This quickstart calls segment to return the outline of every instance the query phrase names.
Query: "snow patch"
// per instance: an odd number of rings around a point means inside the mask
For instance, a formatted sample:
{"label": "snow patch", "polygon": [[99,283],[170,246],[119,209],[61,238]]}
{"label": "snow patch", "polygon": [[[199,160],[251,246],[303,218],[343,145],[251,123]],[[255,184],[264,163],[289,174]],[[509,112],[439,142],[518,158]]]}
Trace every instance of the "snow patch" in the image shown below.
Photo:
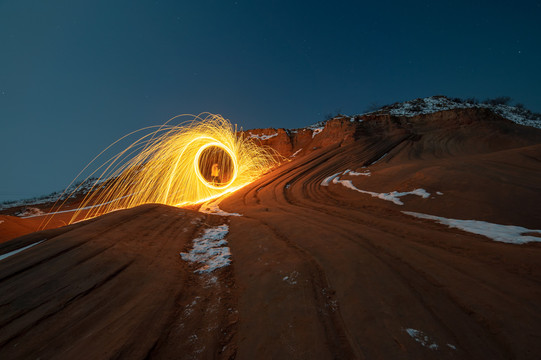
{"label": "snow patch", "polygon": [[340,184],[352,190],[362,193],[371,195],[372,197],[376,197],[383,200],[390,201],[398,205],[405,205],[399,198],[408,195],[416,195],[426,199],[430,197],[430,193],[425,190],[421,188],[406,192],[393,191],[389,193],[380,193],[362,190],[354,186],[351,180],[342,180],[337,176],[341,174],[339,173],[331,176],[325,179],[324,183],[327,179],[328,181],[327,185],[322,184],[320,185],[327,186],[332,181],[333,184]]}
{"label": "snow patch", "polygon": [[370,164],[370,165],[374,165],[375,164],[384,158],[389,154],[387,153],[384,154],[379,158]]}
{"label": "snow patch", "polygon": [[428,348],[432,350],[438,350],[439,347],[437,343],[422,331],[410,328],[405,329],[405,330],[415,341],[419,343],[423,346]]}
{"label": "snow patch", "polygon": [[297,279],[300,274],[296,271],[294,271],[289,275],[282,278],[284,279],[281,279],[291,285],[293,285],[297,284]]}
{"label": "snow patch", "polygon": [[324,129],[323,127],[319,127],[321,128],[317,128],[313,129],[312,138],[313,138],[317,135],[321,133]]}
{"label": "snow patch", "polygon": [[201,298],[198,296],[196,296],[192,302],[192,303],[187,305],[184,311],[184,315],[186,316],[190,316],[193,312],[193,307],[197,304],[197,300]]}
{"label": "snow patch", "polygon": [[207,277],[206,284],[206,288],[210,287],[216,284],[217,282],[217,277],[215,276],[209,276],[211,277]]}
{"label": "snow patch", "polygon": [[502,225],[483,221],[473,220],[460,220],[441,217],[413,212],[403,211],[405,214],[419,218],[431,220],[435,221],[441,224],[446,225],[451,228],[457,228],[464,231],[485,236],[495,241],[516,244],[522,244],[530,242],[541,242],[541,237],[525,235],[531,233],[536,233],[541,235],[541,230],[531,230],[523,227],[510,225]]}
{"label": "snow patch", "polygon": [[194,271],[197,273],[209,273],[219,268],[227,266],[231,263],[230,259],[231,255],[230,248],[226,246],[227,242],[225,238],[229,231],[229,226],[224,224],[211,228],[205,230],[202,236],[193,240],[193,249],[188,253],[180,253],[181,258],[185,261],[198,263],[203,265]]}
{"label": "snow patch", "polygon": [[317,129],[323,129],[325,126],[327,122],[327,120],[323,120],[325,121],[320,121],[306,127],[299,130],[305,131],[307,130],[311,130],[313,131]]}
{"label": "snow patch", "polygon": [[278,132],[274,133],[276,134],[266,135],[260,135],[252,134],[251,132],[247,133],[249,134],[248,138],[256,138],[263,141],[263,140],[267,140],[274,137],[278,136]]}
{"label": "snow patch", "polygon": [[341,174],[341,172],[334,174],[330,176],[329,176],[322,181],[321,186],[329,186],[329,185],[335,178]]}
{"label": "snow patch", "polygon": [[0,255],[0,261],[5,259],[11,256],[28,249],[43,242],[46,240],[43,240],[36,242],[24,247],[10,252],[2,255]]}
{"label": "snow patch", "polygon": [[242,216],[241,214],[237,213],[232,213],[226,212],[222,210],[219,208],[219,204],[221,200],[218,200],[214,201],[209,201],[202,204],[199,210],[199,212],[209,214],[221,216]]}
{"label": "snow patch", "polygon": [[302,151],[302,147],[301,149],[297,150],[295,153],[290,156],[290,158],[296,157],[296,155],[297,155]]}
{"label": "snow patch", "polygon": [[364,172],[355,172],[349,169],[345,170],[345,171],[337,173],[334,174],[325,178],[320,185],[323,186],[329,186],[330,182],[337,183],[333,180],[339,176],[342,175],[361,176],[359,175],[366,176],[371,176],[371,173],[368,169]]}
{"label": "snow patch", "polygon": [[363,172],[356,172],[352,171],[344,172],[344,176],[346,174],[353,176],[371,176],[371,174],[370,170],[367,170]]}

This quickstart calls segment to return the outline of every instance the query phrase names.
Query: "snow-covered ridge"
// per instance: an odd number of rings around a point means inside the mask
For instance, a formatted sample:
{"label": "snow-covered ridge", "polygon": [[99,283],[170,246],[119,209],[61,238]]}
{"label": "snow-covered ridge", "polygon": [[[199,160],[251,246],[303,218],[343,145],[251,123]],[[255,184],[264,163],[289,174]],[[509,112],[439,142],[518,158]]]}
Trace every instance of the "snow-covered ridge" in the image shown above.
{"label": "snow-covered ridge", "polygon": [[[420,115],[432,114],[442,111],[457,109],[480,108],[486,108],[501,116],[518,124],[532,127],[541,128],[541,118],[539,114],[535,114],[526,109],[519,107],[500,104],[495,105],[486,103],[476,103],[465,101],[458,99],[454,100],[443,96],[431,96],[433,97],[421,98],[385,106],[378,110],[371,112],[352,116],[338,115],[332,119],[348,119],[352,122],[357,121],[362,121],[362,116],[367,115],[373,115],[388,114],[394,116],[399,116],[412,117]],[[328,121],[324,120],[308,126],[304,128],[310,130],[323,129]],[[302,129],[291,130],[295,132]]]}
{"label": "snow-covered ridge", "polygon": [[[108,180],[102,180],[95,178],[91,178],[81,182],[75,183],[71,185],[66,189],[62,191],[57,191],[44,196],[14,201],[5,201],[0,204],[0,210],[22,206],[26,206],[49,203],[53,203],[57,201],[64,201],[69,197],[74,198],[79,195],[87,193],[94,187]],[[26,210],[21,213],[22,215]]]}
{"label": "snow-covered ridge", "polygon": [[[313,131],[312,138],[313,138],[318,134],[322,132],[324,129],[328,120],[323,120],[307,126],[303,128],[295,129],[290,129],[289,132],[293,133],[297,133],[298,131],[311,130]],[[360,115],[350,116],[343,115],[339,115],[332,118],[335,119],[348,119],[352,122],[358,121],[362,121],[359,116]]]}
{"label": "snow-covered ridge", "polygon": [[247,133],[249,134],[248,138],[256,138],[263,141],[263,140],[267,140],[274,137],[278,136],[278,132],[274,133],[275,134],[265,135],[261,135],[253,134],[250,132]]}
{"label": "snow-covered ridge", "polygon": [[[314,130],[319,129],[320,129],[324,128],[327,122],[326,120],[324,121],[320,121],[313,124],[305,127],[304,129]],[[294,129],[297,130],[303,130],[301,129]],[[295,132],[297,132],[296,130]]]}
{"label": "snow-covered ridge", "polygon": [[463,101],[458,101],[450,99],[444,96],[431,96],[433,97],[421,98],[401,103],[396,103],[367,114],[389,114],[395,116],[400,116],[411,117],[426,114],[430,114],[447,110],[473,108],[486,108],[503,117],[516,123],[523,125],[541,128],[541,119],[535,117],[536,115],[523,108],[500,104],[495,105],[482,103],[475,103]]}

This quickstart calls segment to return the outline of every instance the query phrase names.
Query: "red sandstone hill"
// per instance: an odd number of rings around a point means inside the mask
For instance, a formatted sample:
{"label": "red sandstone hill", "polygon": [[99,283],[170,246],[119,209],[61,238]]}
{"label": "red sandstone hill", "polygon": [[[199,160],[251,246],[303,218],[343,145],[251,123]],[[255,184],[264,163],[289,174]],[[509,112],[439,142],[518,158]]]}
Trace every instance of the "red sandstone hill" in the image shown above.
{"label": "red sandstone hill", "polygon": [[[0,358],[235,358],[371,359],[375,358],[448,359],[460,358],[491,359],[537,359],[541,353],[539,334],[541,330],[541,245],[541,130],[517,124],[488,109],[469,107],[406,116],[394,113],[335,118],[317,128],[293,131],[268,129],[247,131],[288,158],[284,164],[239,191],[202,207],[203,212],[160,205],[148,205],[112,213],[81,223],[34,233],[0,244],[0,255],[30,245],[34,246],[0,261]],[[10,216],[1,217],[8,224]]]}

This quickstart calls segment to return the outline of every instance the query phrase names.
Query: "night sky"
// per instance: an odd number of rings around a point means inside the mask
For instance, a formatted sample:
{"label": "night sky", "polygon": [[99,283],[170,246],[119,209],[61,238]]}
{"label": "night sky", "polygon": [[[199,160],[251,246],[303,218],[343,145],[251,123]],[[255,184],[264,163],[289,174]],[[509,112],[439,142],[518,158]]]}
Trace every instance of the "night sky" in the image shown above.
{"label": "night sky", "polygon": [[482,100],[489,97],[508,96],[535,112],[541,112],[541,1],[456,1],[371,1],[369,5],[361,1],[86,1],[0,0],[0,152],[2,159],[0,182],[0,200],[11,200],[46,194],[64,188],[90,160],[109,144],[128,132],[151,125],[160,125],[176,114],[210,112],[220,114],[246,129],[262,127],[302,127],[324,119],[328,113],[362,114],[372,103],[385,104],[439,94],[455,97],[476,97]]}

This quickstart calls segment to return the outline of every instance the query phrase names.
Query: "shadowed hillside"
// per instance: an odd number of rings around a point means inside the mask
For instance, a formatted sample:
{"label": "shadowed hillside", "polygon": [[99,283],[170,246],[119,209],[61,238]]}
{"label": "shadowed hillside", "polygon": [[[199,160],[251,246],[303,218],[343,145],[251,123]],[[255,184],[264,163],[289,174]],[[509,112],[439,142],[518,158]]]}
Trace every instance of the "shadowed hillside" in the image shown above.
{"label": "shadowed hillside", "polygon": [[[224,198],[188,210],[153,204],[116,212],[84,222],[27,235],[0,244],[0,255],[34,245],[0,261],[0,358],[118,358],[361,359],[385,358],[434,359],[477,358],[504,359],[536,359],[540,353],[541,312],[538,305],[541,300],[541,129],[516,124],[486,108],[458,108],[411,116],[380,113],[338,118],[309,128],[293,130],[275,129],[249,130],[246,134],[277,150],[288,160],[255,182]],[[13,216],[2,215],[3,225],[11,226]]]}

